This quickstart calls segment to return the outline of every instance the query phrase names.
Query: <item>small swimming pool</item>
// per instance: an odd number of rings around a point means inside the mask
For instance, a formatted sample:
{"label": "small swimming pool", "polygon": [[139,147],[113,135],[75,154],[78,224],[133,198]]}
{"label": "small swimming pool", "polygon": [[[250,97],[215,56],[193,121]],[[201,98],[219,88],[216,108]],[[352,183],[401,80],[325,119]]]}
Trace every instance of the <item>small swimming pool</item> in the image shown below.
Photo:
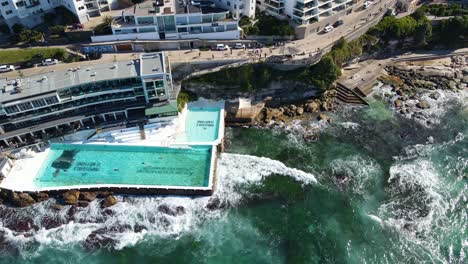
{"label": "small swimming pool", "polygon": [[196,146],[185,148],[178,148],[135,146],[80,144],[52,144],[48,155],[37,174],[33,184],[40,188],[84,185],[107,184],[138,185],[159,185],[164,186],[207,187],[209,183],[211,158],[211,146]]}
{"label": "small swimming pool", "polygon": [[211,107],[189,107],[187,115],[185,122],[185,135],[179,140],[189,142],[212,142],[218,138],[219,129],[220,113],[220,109]]}

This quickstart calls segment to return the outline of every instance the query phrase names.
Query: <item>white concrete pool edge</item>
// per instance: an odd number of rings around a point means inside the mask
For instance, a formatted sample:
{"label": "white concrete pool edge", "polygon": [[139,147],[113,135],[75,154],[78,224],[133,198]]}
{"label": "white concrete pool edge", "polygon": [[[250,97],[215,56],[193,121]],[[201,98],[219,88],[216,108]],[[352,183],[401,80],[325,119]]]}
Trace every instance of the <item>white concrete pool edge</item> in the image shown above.
{"label": "white concrete pool edge", "polygon": [[[224,108],[219,106],[224,105],[224,101],[215,102],[220,109],[218,130],[218,134],[216,140],[205,142],[175,142],[169,145],[154,144],[157,142],[146,142],[142,140],[138,142],[126,144],[122,143],[98,142],[75,142],[75,144],[89,144],[104,145],[117,144],[121,146],[139,146],[175,148],[183,148],[186,146],[211,146],[211,153],[209,173],[208,186],[181,186],[159,185],[144,185],[122,184],[97,184],[75,185],[52,187],[39,187],[35,185],[35,180],[44,162],[47,158],[50,152],[50,148],[38,153],[33,158],[24,158],[15,160],[12,169],[4,179],[0,182],[0,189],[4,189],[17,192],[46,192],[76,190],[101,190],[115,189],[124,191],[127,190],[168,191],[172,190],[179,191],[193,191],[194,194],[198,191],[203,194],[210,193],[214,190],[218,145],[223,143],[225,126],[224,117],[225,113]],[[202,101],[202,107],[213,106],[212,102],[208,105]],[[181,116],[186,118],[186,113]],[[186,104],[185,110],[189,107]]]}

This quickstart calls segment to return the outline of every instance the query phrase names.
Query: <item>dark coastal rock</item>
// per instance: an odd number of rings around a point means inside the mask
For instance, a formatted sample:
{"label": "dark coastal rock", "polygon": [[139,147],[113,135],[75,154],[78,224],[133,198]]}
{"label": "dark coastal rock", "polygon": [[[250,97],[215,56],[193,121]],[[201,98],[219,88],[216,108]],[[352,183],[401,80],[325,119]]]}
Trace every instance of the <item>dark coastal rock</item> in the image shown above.
{"label": "dark coastal rock", "polygon": [[102,248],[106,248],[110,249],[114,247],[116,245],[116,241],[106,234],[103,232],[107,232],[104,230],[97,230],[88,235],[88,236],[85,241],[84,246],[85,248],[89,250],[93,250]]}
{"label": "dark coastal rock", "polygon": [[15,221],[9,222],[4,223],[4,227],[9,229],[13,231],[23,233],[28,232],[32,230],[39,230],[39,228],[38,226],[34,224],[33,220],[29,218],[22,218],[20,219],[15,219]]}
{"label": "dark coastal rock", "polygon": [[81,193],[77,190],[71,190],[62,194],[63,202],[68,205],[73,205],[77,204],[80,194]]}
{"label": "dark coastal rock", "polygon": [[41,227],[46,229],[47,230],[59,227],[63,224],[62,222],[55,218],[46,216],[46,217],[43,218],[41,222]]}
{"label": "dark coastal rock", "polygon": [[109,195],[111,196],[107,196],[101,203],[101,207],[103,208],[107,208],[112,206],[116,204],[117,204],[117,198],[115,196]]}
{"label": "dark coastal rock", "polygon": [[58,204],[54,204],[51,208],[58,211],[62,210],[64,207],[63,205]]}
{"label": "dark coastal rock", "polygon": [[89,202],[85,201],[78,201],[78,206],[81,207],[87,207],[89,204]]}
{"label": "dark coastal rock", "polygon": [[146,227],[142,225],[137,224],[133,227],[133,231],[137,233],[139,233],[143,231],[143,230],[147,230],[147,229]]}
{"label": "dark coastal rock", "polygon": [[79,199],[87,202],[91,202],[97,198],[97,193],[91,192],[80,192]]}
{"label": "dark coastal rock", "polygon": [[318,119],[320,120],[324,120],[328,122],[331,122],[331,117],[330,117],[327,115],[323,114],[319,114]]}
{"label": "dark coastal rock", "polygon": [[438,100],[440,98],[440,94],[436,92],[432,93],[428,96],[431,98],[435,100]]}
{"label": "dark coastal rock", "polygon": [[209,210],[212,211],[222,209],[225,207],[225,204],[221,202],[221,200],[217,197],[212,197],[210,199],[205,207]]}
{"label": "dark coastal rock", "polygon": [[399,99],[398,99],[394,101],[394,106],[397,108],[401,108],[403,105],[403,101]]}
{"label": "dark coastal rock", "polygon": [[311,102],[306,105],[306,108],[305,108],[307,112],[316,112],[320,109],[320,105],[319,103],[314,101],[315,102]]}
{"label": "dark coastal rock", "polygon": [[97,192],[95,193],[97,198],[105,198],[109,196],[113,195],[113,192],[109,191],[100,191],[102,192]]}
{"label": "dark coastal rock", "polygon": [[304,109],[301,107],[297,107],[296,110],[296,115],[302,115],[304,113]]}
{"label": "dark coastal rock", "polygon": [[430,108],[430,106],[428,102],[424,100],[422,100],[416,104],[417,107],[421,109],[426,109]]}
{"label": "dark coastal rock", "polygon": [[38,192],[40,193],[35,193],[31,195],[37,202],[40,202],[45,201],[49,199],[49,195],[46,193]]}
{"label": "dark coastal rock", "polygon": [[27,193],[22,193],[18,194],[14,193],[11,202],[12,200],[13,205],[20,207],[25,207],[33,204],[37,202]]}
{"label": "dark coastal rock", "polygon": [[165,214],[169,215],[174,216],[180,215],[185,213],[185,208],[181,206],[176,207],[175,211],[168,206],[169,205],[163,204],[159,206],[158,207],[158,211]]}

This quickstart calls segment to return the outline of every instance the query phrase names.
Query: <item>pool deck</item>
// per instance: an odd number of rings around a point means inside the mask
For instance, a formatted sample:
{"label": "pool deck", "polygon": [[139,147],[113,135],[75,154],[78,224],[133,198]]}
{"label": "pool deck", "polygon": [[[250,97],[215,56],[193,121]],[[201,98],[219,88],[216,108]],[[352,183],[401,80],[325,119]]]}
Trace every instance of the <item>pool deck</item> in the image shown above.
{"label": "pool deck", "polygon": [[139,194],[144,195],[148,194],[165,195],[211,196],[215,187],[217,160],[219,145],[223,143],[224,133],[224,108],[220,108],[217,138],[210,142],[186,142],[178,140],[178,135],[185,129],[184,125],[187,112],[181,114],[178,119],[170,123],[164,125],[152,124],[146,126],[145,131],[147,138],[143,140],[138,137],[139,133],[138,128],[129,128],[97,134],[91,138],[86,142],[69,142],[73,144],[114,144],[122,146],[152,146],[178,148],[183,148],[192,145],[207,145],[211,146],[211,155],[208,186],[178,186],[156,185],[114,184],[96,184],[44,187],[36,186],[34,181],[41,167],[47,158],[51,148],[46,149],[45,151],[36,153],[33,157],[25,157],[14,161],[14,164],[6,177],[0,182],[0,190],[6,190],[18,192],[35,192],[58,193],[70,190],[95,191],[112,191],[119,194]]}

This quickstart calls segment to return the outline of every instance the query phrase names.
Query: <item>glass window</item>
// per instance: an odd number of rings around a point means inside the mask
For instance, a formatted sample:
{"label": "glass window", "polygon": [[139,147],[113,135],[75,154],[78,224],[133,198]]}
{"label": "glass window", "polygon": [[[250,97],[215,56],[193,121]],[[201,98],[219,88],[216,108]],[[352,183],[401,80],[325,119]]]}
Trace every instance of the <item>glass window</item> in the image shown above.
{"label": "glass window", "polygon": [[139,28],[139,32],[141,33],[148,32],[154,32],[156,31],[154,27],[150,27],[152,28]]}
{"label": "glass window", "polygon": [[194,34],[201,33],[201,27],[190,27],[190,33]]}
{"label": "glass window", "polygon": [[203,15],[202,18],[202,22],[205,23],[211,23],[213,20],[213,18],[211,14],[207,15]]}
{"label": "glass window", "polygon": [[199,16],[189,16],[189,24],[201,24],[202,22],[202,18]]}
{"label": "glass window", "polygon": [[226,25],[226,30],[237,30],[237,25],[235,24],[230,24]]}
{"label": "glass window", "polygon": [[42,107],[46,105],[44,101],[41,99],[42,100],[38,100],[32,101],[33,106],[37,108]]}
{"label": "glass window", "polygon": [[213,14],[213,21],[220,21],[225,20],[226,16],[226,14],[224,13],[219,13],[217,14]]}
{"label": "glass window", "polygon": [[204,26],[203,29],[204,34],[205,33],[209,33],[213,32],[213,28],[210,26]]}
{"label": "glass window", "polygon": [[175,20],[174,16],[165,16],[163,17],[164,21],[164,26],[165,32],[175,32],[176,30]]}
{"label": "glass window", "polygon": [[176,24],[179,25],[185,25],[189,24],[187,22],[187,18],[184,16],[180,17],[176,17]]}
{"label": "glass window", "polygon": [[182,28],[178,28],[178,32],[180,33],[184,32],[188,32],[187,28],[183,27]]}
{"label": "glass window", "polygon": [[137,18],[138,24],[153,24],[153,17],[139,17]]}

